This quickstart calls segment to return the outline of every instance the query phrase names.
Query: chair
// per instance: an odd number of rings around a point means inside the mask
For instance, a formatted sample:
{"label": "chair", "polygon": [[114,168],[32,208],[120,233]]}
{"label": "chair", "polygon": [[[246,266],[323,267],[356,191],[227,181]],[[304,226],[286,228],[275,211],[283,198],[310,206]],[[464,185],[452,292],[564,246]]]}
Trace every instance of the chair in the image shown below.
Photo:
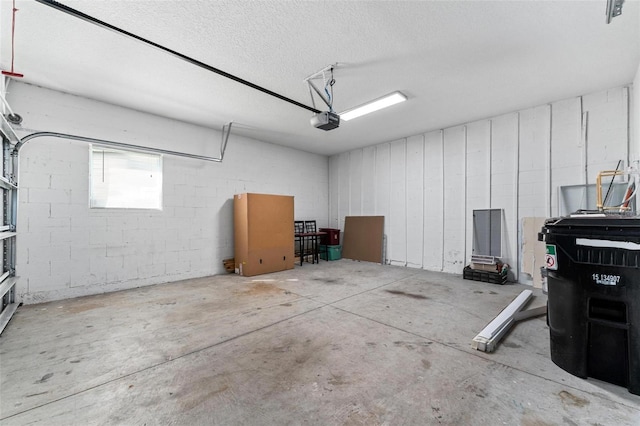
{"label": "chair", "polygon": [[[305,250],[308,253],[312,254],[312,263],[317,262],[319,263],[318,240],[318,236],[314,236],[306,238],[307,242],[311,243],[311,247],[306,247]],[[305,233],[316,233],[317,231],[316,224],[316,220],[310,220],[304,222]]]}
{"label": "chair", "polygon": [[294,257],[299,255],[301,264],[302,266],[303,254],[303,238],[299,235],[305,232],[305,226],[304,221],[294,221]]}

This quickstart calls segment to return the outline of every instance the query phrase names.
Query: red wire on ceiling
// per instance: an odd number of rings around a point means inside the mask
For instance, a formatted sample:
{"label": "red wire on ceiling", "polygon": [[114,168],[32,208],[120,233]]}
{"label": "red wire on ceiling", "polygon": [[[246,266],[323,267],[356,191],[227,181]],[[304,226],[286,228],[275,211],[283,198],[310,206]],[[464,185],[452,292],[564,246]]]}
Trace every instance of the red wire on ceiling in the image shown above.
{"label": "red wire on ceiling", "polygon": [[15,17],[18,10],[15,6],[15,0],[13,0],[12,15],[12,31],[11,35],[12,39],[11,56],[11,70],[7,71],[3,70],[2,74],[7,76],[20,78],[24,75],[19,73],[14,72],[14,68],[15,46]]}

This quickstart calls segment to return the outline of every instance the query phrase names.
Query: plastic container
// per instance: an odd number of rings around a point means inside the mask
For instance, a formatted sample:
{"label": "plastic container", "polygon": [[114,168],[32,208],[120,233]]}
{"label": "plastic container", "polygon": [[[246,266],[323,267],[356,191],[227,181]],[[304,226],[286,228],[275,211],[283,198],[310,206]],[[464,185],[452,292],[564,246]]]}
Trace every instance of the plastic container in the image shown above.
{"label": "plastic container", "polygon": [[340,229],[328,228],[319,228],[319,232],[326,232],[327,234],[320,237],[320,243],[324,245],[340,245]]}
{"label": "plastic container", "polygon": [[466,266],[463,270],[463,278],[468,280],[472,280],[490,283],[504,285],[507,281],[507,274],[503,273],[473,269],[469,266]]}
{"label": "plastic container", "polygon": [[320,245],[319,249],[320,257],[321,259],[330,261],[342,259],[341,258],[342,245]]}
{"label": "plastic container", "polygon": [[627,387],[630,392],[640,395],[640,219],[619,217],[585,217],[548,219],[538,239],[546,241],[547,249],[548,322],[550,330],[550,349],[552,361],[567,372],[582,378],[590,377]]}

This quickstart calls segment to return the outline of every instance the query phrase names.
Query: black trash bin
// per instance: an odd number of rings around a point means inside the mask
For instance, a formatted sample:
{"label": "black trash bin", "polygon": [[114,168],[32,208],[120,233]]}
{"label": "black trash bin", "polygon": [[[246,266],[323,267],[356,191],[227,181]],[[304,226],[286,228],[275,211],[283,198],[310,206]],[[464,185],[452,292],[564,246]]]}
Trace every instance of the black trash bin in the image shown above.
{"label": "black trash bin", "polygon": [[629,217],[596,217],[582,216],[551,219],[546,221],[539,238],[547,243],[548,323],[550,330],[550,351],[552,361],[567,372],[582,378],[590,377],[627,387],[630,392],[640,395],[640,219]]}

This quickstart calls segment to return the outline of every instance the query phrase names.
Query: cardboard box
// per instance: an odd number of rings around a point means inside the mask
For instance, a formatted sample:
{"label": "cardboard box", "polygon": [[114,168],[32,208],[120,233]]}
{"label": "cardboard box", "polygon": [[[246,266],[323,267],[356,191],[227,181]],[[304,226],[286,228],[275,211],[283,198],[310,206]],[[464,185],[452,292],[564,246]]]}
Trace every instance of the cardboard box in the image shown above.
{"label": "cardboard box", "polygon": [[499,264],[487,264],[471,263],[470,265],[471,269],[492,272],[498,272],[499,270]]}
{"label": "cardboard box", "polygon": [[243,276],[251,276],[290,269],[294,268],[294,200],[292,196],[287,196],[264,194],[245,193],[234,195],[234,255],[236,272]]}

